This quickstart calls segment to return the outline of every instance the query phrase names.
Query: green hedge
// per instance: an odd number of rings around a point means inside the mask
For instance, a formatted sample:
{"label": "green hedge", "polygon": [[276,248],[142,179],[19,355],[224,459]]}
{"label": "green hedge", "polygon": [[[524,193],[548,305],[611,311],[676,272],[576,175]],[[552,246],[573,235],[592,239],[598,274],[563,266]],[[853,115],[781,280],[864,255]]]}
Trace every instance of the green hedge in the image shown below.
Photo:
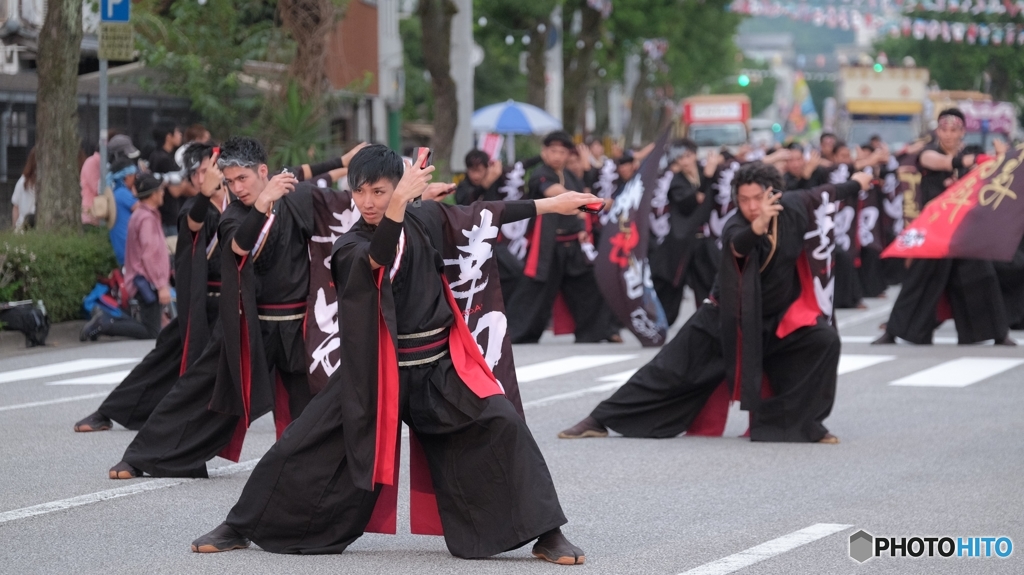
{"label": "green hedge", "polygon": [[83,232],[76,230],[61,232],[31,230],[24,234],[0,233],[0,300],[5,301],[29,299],[44,301],[51,322],[59,322],[82,318],[82,300],[94,287],[98,275],[105,276],[117,265],[106,230]]}

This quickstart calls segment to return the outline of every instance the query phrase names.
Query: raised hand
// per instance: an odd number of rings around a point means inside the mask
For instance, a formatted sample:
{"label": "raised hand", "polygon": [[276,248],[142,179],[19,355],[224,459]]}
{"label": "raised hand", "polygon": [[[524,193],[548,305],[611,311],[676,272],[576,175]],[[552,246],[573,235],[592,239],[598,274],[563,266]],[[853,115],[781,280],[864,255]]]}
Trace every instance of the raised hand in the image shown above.
{"label": "raised hand", "polygon": [[414,161],[411,166],[407,166],[402,178],[396,187],[392,200],[392,205],[396,202],[408,203],[424,194],[435,170],[435,166],[431,165],[424,168],[421,167],[427,157],[429,151],[425,148],[421,148],[419,155]]}
{"label": "raised hand", "polygon": [[204,173],[200,171],[200,193],[207,197],[212,197],[221,186],[223,182],[223,175],[218,166],[217,161],[219,157],[219,149],[207,160],[203,161],[210,163]]}
{"label": "raised hand", "polygon": [[294,174],[288,172],[284,172],[274,176],[270,179],[258,198],[256,202],[256,208],[261,211],[265,212],[271,205],[282,197],[293,191],[298,181]]}
{"label": "raised hand", "polygon": [[368,145],[366,142],[361,142],[351,149],[345,154],[341,158],[343,167],[348,167],[353,157],[361,150]]}

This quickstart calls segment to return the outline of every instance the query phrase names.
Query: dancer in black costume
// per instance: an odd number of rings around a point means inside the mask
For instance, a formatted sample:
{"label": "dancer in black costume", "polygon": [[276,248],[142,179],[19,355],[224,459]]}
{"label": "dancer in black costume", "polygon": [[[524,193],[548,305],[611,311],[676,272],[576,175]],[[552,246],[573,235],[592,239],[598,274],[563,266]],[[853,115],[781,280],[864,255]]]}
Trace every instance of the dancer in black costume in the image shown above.
{"label": "dancer in black costume", "polygon": [[[386,502],[380,491],[395,483],[400,420],[410,425],[414,463],[420,452],[430,470],[426,488],[436,493],[436,507],[449,551],[460,558],[480,558],[511,550],[538,538],[534,555],[561,564],[583,564],[584,552],[567,541],[558,528],[566,522],[543,458],[511,395],[506,396],[484,361],[444,276],[445,258],[457,240],[491,230],[490,242],[496,237],[498,224],[548,213],[573,214],[584,204],[598,201],[595,196],[571,192],[540,201],[480,202],[469,208],[414,201],[425,193],[433,167],[419,168],[425,154],[404,173],[400,158],[382,145],[361,150],[353,161],[348,178],[363,219],[336,242],[332,268],[338,291],[342,360],[330,382],[257,465],[225,523],[192,543],[193,552],[216,552],[247,547],[251,539],[269,552],[306,554],[342,552],[375,521],[375,507]],[[498,290],[498,282],[487,281],[487,289]]]}

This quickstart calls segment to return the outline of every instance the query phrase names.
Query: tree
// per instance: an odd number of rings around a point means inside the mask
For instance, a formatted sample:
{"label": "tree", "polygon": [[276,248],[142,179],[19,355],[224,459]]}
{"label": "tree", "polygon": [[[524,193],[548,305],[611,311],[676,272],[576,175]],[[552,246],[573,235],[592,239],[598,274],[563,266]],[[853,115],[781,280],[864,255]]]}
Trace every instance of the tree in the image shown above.
{"label": "tree", "polygon": [[77,80],[82,28],[82,0],[51,0],[38,39],[38,55],[37,132],[36,148],[40,175],[37,202],[38,227],[49,230],[79,226],[81,210],[77,159],[79,148],[77,101]]}
{"label": "tree", "polygon": [[566,3],[565,15],[569,15],[579,11],[581,19],[580,33],[575,36],[565,34],[564,55],[563,125],[566,132],[575,133],[582,125],[587,93],[591,88],[591,81],[594,76],[593,63],[598,44],[604,33],[604,19],[599,11],[594,9],[587,0],[572,0]]}
{"label": "tree", "polygon": [[433,130],[432,144],[434,161],[443,177],[449,171],[454,138],[458,120],[458,111],[456,85],[450,74],[451,29],[452,19],[457,11],[457,7],[452,0],[420,0],[417,12],[420,19],[422,30],[421,42],[424,64],[431,77],[431,84],[434,101]]}
{"label": "tree", "polygon": [[290,66],[289,75],[297,83],[305,97],[317,101],[321,99],[325,90],[326,72],[324,67],[325,51],[327,37],[335,20],[337,3],[332,0],[279,0],[282,22],[295,41],[296,52]]}
{"label": "tree", "polygon": [[[541,108],[545,107],[546,71],[545,55],[549,37],[552,33],[551,14],[559,2],[555,0],[522,0],[515,2],[504,0],[475,0],[475,12],[487,18],[488,25],[478,29],[480,39],[495,52],[493,57],[489,50],[482,70],[478,72],[486,79],[488,74],[497,71],[490,68],[496,64],[502,69],[519,76],[518,56],[520,49],[526,51],[526,80],[525,101]],[[480,102],[508,100],[507,96],[492,98],[483,97]],[[511,36],[515,42],[510,46],[505,44],[505,36]],[[528,45],[518,49],[524,36],[528,38]]]}
{"label": "tree", "polygon": [[294,43],[273,23],[277,4],[254,0],[225,0],[200,4],[196,2],[174,2],[163,14],[155,0],[145,0],[133,6],[133,23],[137,32],[136,39],[142,61],[150,68],[164,73],[152,82],[168,93],[188,99],[214,135],[221,137],[244,130],[257,114],[262,98],[252,89],[245,89],[240,77],[245,60],[287,60],[295,52]]}

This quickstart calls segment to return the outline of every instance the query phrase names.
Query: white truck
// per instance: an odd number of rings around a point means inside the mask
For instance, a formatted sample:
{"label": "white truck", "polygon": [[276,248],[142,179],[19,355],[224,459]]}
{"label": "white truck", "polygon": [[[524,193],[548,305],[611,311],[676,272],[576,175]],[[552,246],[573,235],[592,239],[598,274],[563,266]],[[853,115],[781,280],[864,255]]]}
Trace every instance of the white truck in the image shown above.
{"label": "white truck", "polygon": [[873,136],[878,135],[895,151],[920,136],[926,128],[921,121],[928,95],[929,72],[927,68],[903,67],[842,66],[836,92],[838,110],[837,135],[852,146],[864,144]]}

